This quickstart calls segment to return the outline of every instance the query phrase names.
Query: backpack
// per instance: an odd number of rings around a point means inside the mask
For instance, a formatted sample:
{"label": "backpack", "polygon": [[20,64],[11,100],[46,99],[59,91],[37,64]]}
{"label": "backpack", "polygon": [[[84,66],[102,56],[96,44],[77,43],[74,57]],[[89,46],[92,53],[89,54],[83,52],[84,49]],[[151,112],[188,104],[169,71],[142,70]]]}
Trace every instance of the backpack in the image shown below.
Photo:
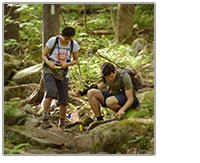
{"label": "backpack", "polygon": [[127,68],[123,68],[125,69],[122,69],[122,72],[120,78],[120,82],[122,86],[123,87],[124,87],[123,78],[123,77],[127,72],[131,78],[132,84],[133,84],[133,88],[137,91],[139,89],[141,89],[142,85],[141,78],[140,77],[134,69]]}
{"label": "backpack", "polygon": [[[49,58],[53,52],[56,46],[57,43],[58,45],[58,39],[59,37],[57,35],[56,40],[47,58],[49,59]],[[71,40],[71,42],[70,46],[71,44],[70,49],[70,57],[73,50],[73,40]],[[59,44],[58,47],[59,49]]]}

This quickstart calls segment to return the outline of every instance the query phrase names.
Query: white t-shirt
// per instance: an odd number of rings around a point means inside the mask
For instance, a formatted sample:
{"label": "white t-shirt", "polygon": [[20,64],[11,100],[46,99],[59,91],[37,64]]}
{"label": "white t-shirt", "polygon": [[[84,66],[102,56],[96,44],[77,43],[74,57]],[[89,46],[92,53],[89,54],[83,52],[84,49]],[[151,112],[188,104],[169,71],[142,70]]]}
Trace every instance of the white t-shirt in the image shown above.
{"label": "white t-shirt", "polygon": [[[60,37],[56,36],[52,37],[47,41],[46,46],[51,49],[52,49],[54,44],[56,40],[56,37],[58,37],[58,44],[56,44],[56,46],[50,57],[52,59],[57,62],[61,62],[62,63],[67,62],[67,59],[71,59],[70,58],[71,53],[70,55],[71,49],[70,51],[71,45],[71,40],[67,46],[62,46],[60,42]],[[73,48],[72,52],[75,52],[79,50],[80,49],[78,44],[74,39],[73,41]],[[69,75],[69,70],[66,76],[66,79]],[[59,49],[58,47],[59,44]]]}

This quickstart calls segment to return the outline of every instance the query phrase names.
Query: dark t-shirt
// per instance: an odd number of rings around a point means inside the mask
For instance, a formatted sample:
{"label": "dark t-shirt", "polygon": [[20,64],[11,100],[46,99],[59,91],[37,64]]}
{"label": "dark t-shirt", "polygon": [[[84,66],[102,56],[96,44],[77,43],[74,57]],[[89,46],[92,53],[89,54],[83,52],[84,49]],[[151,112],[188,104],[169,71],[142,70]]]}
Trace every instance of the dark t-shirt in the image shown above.
{"label": "dark t-shirt", "polygon": [[107,85],[109,86],[110,90],[109,92],[113,94],[113,95],[124,94],[125,94],[125,90],[131,89],[132,87],[133,91],[133,96],[135,96],[135,90],[134,90],[130,76],[126,73],[125,73],[123,77],[124,89],[123,88],[122,84],[121,86],[120,78],[122,70],[120,69],[116,69],[117,73],[116,77],[115,78],[114,82],[110,82],[109,80],[106,80]]}

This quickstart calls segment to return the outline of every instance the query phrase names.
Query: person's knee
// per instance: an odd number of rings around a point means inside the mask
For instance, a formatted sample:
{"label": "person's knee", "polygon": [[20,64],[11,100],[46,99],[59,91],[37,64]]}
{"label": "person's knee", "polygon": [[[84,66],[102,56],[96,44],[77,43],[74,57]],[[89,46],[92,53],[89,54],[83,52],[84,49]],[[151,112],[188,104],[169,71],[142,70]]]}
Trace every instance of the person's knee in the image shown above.
{"label": "person's knee", "polygon": [[48,89],[46,93],[46,97],[45,95],[46,98],[51,98],[55,97],[55,90],[53,89]]}
{"label": "person's knee", "polygon": [[88,90],[87,94],[88,98],[93,97],[95,94],[96,89],[91,89],[89,90]]}
{"label": "person's knee", "polygon": [[67,108],[67,104],[60,104],[60,109],[66,109]]}
{"label": "person's knee", "polygon": [[106,103],[107,107],[111,108],[115,108],[118,104],[118,103],[117,99],[113,97],[110,97],[106,99]]}

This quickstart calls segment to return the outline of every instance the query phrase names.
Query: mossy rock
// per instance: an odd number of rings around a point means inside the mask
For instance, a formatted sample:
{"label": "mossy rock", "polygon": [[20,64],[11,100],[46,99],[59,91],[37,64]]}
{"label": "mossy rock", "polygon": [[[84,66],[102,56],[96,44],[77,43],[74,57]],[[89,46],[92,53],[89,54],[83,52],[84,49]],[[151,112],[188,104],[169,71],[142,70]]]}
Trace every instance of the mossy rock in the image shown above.
{"label": "mossy rock", "polygon": [[[78,145],[77,143],[78,148],[82,151],[88,151],[91,153],[98,153],[103,151],[112,154],[116,154],[116,152],[120,150],[123,144],[127,143],[128,141],[136,139],[136,137],[140,136],[144,136],[144,140],[146,138],[145,135],[151,135],[151,138],[146,141],[147,144],[150,143],[150,140],[153,139],[153,129],[152,131],[146,129],[150,127],[148,126],[155,126],[152,124],[154,124],[153,120],[148,121],[132,120],[128,119],[128,120],[115,121],[97,126],[97,127],[90,131],[86,134],[78,138]],[[152,134],[147,133],[151,131]]]}
{"label": "mossy rock", "polygon": [[18,72],[17,73],[12,79],[16,84],[22,84],[35,83],[39,83],[41,78],[42,68],[42,64],[37,64],[39,65],[32,66],[28,68],[22,70]]}
{"label": "mossy rock", "polygon": [[8,125],[24,124],[26,119],[27,114],[26,113],[24,110],[19,107],[20,102],[13,102],[10,104],[5,104],[4,107],[4,123]]}
{"label": "mossy rock", "polygon": [[18,60],[14,59],[12,61],[4,62],[4,84],[7,84],[9,80],[11,80],[13,76],[14,76],[16,72],[20,67],[22,64],[22,62]]}
{"label": "mossy rock", "polygon": [[24,99],[26,98],[37,88],[38,84],[34,83],[30,83],[32,84],[25,84],[14,86],[5,86],[4,89],[4,101],[8,101],[13,98],[20,97],[18,98]]}

